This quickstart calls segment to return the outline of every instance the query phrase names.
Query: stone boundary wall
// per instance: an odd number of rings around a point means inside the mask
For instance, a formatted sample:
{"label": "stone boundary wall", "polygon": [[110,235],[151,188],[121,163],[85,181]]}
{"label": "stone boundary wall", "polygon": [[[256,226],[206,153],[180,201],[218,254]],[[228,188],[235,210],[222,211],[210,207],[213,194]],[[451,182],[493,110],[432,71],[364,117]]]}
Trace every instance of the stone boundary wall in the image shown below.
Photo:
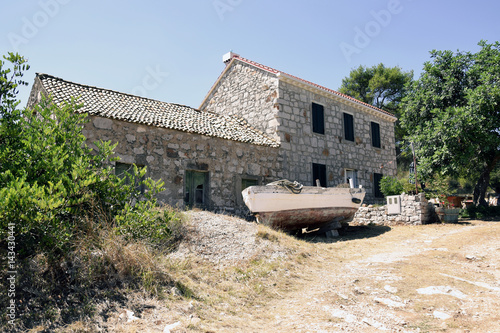
{"label": "stone boundary wall", "polygon": [[389,215],[387,212],[387,205],[377,207],[370,205],[363,204],[356,213],[353,219],[350,223],[352,225],[368,225],[372,224],[377,225],[418,225],[432,223],[435,221],[434,207],[432,203],[428,202],[423,193],[416,195],[411,195],[403,193],[400,197],[401,199],[401,214]]}

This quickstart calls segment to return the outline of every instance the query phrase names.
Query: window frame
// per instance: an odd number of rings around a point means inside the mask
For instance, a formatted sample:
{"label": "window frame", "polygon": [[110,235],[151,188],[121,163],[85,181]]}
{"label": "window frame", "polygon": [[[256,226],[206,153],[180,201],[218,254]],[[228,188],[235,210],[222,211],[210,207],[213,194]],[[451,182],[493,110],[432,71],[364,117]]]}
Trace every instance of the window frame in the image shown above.
{"label": "window frame", "polygon": [[244,187],[244,182],[246,181],[255,182],[254,186],[258,186],[262,185],[262,178],[261,176],[257,176],[249,175],[243,174],[245,175],[237,175],[235,178],[235,192],[236,201],[237,205],[244,205],[243,197],[242,196],[242,192],[245,188]]}
{"label": "window frame", "polygon": [[[209,207],[210,195],[210,172],[206,170],[202,170],[186,169],[184,175],[184,182],[183,186],[184,190],[184,202],[187,207],[196,207],[205,208]],[[202,192],[201,194],[202,202],[200,203],[196,201],[198,186],[195,186],[194,178],[196,174],[204,176],[203,183]],[[194,192],[194,195],[189,195]]]}
{"label": "window frame", "polygon": [[316,179],[319,179],[321,187],[328,187],[327,181],[327,177],[326,164],[316,163],[312,163],[312,181],[313,185],[311,186],[316,186]]}
{"label": "window frame", "polygon": [[321,134],[324,135],[325,133],[325,109],[324,105],[315,102],[311,102],[311,120],[312,132],[317,134]]}
{"label": "window frame", "polygon": [[[370,124],[370,131],[371,137],[372,147],[376,148],[381,149],[381,142],[380,127],[380,123],[375,122],[371,121]],[[374,125],[376,125],[375,129],[374,127]],[[377,144],[378,142],[378,146]]]}
{"label": "window frame", "polygon": [[348,178],[349,180],[348,173],[351,172],[352,172],[353,177],[352,177],[354,180],[354,185],[353,183],[354,188],[357,188],[359,186],[358,179],[358,171],[355,169],[344,168],[344,182],[348,184],[349,184]]}
{"label": "window frame", "polygon": [[383,176],[383,174],[374,172],[373,175],[373,193],[375,198],[384,198],[384,196],[382,192],[380,190],[380,182]]}
{"label": "window frame", "polygon": [[[354,142],[355,140],[354,120],[354,115],[350,113],[344,112],[343,113],[343,123],[344,135],[344,139],[347,141]],[[351,122],[350,126],[347,126],[346,117],[350,117]]]}

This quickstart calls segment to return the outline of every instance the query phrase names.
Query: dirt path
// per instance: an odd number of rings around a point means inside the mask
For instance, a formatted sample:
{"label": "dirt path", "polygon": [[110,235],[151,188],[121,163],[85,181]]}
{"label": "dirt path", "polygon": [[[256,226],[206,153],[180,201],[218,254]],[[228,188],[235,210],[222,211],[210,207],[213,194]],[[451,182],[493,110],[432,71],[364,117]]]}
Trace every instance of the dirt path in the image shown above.
{"label": "dirt path", "polygon": [[[337,239],[308,239],[301,241],[282,235],[274,235],[268,230],[236,218],[204,212],[191,212],[192,231],[173,258],[176,258],[168,270],[173,277],[191,286],[197,296],[193,299],[169,295],[166,300],[145,299],[139,294],[125,306],[138,316],[133,321],[127,320],[126,313],[122,308],[103,325],[113,332],[273,332],[479,332],[500,332],[500,222],[467,221],[456,224],[387,227],[381,226],[350,227]],[[184,256],[193,256],[185,263]],[[262,260],[252,261],[256,256]]]}
{"label": "dirt path", "polygon": [[303,273],[302,282],[295,290],[261,307],[257,307],[233,319],[235,323],[226,329],[220,328],[216,331],[275,332],[371,332],[383,331],[398,332],[500,332],[500,224],[475,221],[464,225],[437,225],[413,227],[397,227],[376,237],[355,239],[355,234],[348,235],[349,240],[340,240],[331,244],[318,244],[317,253],[311,253],[309,271]]}

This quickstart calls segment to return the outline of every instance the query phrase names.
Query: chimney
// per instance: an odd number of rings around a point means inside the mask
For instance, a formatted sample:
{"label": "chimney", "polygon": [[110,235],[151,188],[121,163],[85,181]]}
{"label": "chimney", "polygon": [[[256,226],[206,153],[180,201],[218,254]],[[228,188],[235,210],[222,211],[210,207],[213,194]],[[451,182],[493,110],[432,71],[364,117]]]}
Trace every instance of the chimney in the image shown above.
{"label": "chimney", "polygon": [[223,55],[223,62],[227,64],[233,57],[238,57],[239,55],[231,51]]}

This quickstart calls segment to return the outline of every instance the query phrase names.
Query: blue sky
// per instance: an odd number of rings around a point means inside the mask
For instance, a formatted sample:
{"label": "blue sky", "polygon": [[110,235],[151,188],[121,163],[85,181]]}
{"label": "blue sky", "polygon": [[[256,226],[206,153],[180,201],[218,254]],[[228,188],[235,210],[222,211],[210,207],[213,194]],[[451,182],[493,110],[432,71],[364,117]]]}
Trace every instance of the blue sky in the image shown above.
{"label": "blue sky", "polygon": [[0,54],[16,51],[28,58],[32,69],[24,76],[31,86],[21,90],[19,97],[25,106],[36,72],[46,73],[79,83],[135,94],[164,101],[198,107],[208,91],[223,69],[222,55],[231,50],[244,57],[332,89],[338,89],[343,78],[349,75],[350,70],[360,65],[372,66],[382,62],[387,66],[399,66],[404,70],[414,70],[416,78],[431,50],[478,51],[477,43],[482,39],[492,42],[500,40],[500,25],[497,16],[500,11],[500,1],[379,0],[368,1],[326,0],[295,1],[291,0],[177,0],[173,1],[147,0],[138,1],[74,0],[19,1],[3,1],[0,5]]}

